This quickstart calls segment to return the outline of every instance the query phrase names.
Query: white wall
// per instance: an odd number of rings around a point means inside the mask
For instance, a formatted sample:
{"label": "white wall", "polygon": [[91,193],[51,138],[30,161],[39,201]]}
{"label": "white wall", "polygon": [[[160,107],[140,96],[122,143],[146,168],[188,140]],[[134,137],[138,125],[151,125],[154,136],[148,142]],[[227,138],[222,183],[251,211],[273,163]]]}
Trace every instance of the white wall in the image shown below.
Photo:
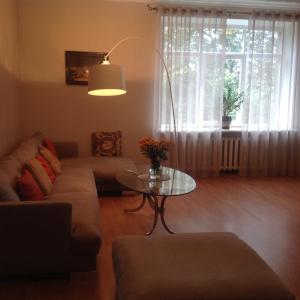
{"label": "white wall", "polygon": [[[155,55],[152,49],[156,38],[155,32],[157,19],[157,13],[149,12],[144,3],[131,3],[88,0],[20,0],[19,13],[20,51],[20,63],[22,106],[22,136],[27,137],[35,131],[40,130],[54,140],[73,140],[79,143],[81,156],[90,155],[90,133],[96,130],[123,130],[123,154],[137,161],[141,159],[137,142],[140,137],[151,134],[152,128],[152,116],[154,65]],[[87,87],[65,85],[65,69],[64,50],[99,51],[108,51],[120,39],[130,35],[141,36],[149,41],[149,46],[139,41],[131,41],[118,48],[110,57],[112,62],[124,65],[127,81],[127,95],[116,97],[95,97],[87,95]]]}
{"label": "white wall", "polygon": [[0,0],[0,157],[7,153],[19,142],[20,134],[20,108],[18,84],[18,23],[17,16],[18,18],[17,0]]}

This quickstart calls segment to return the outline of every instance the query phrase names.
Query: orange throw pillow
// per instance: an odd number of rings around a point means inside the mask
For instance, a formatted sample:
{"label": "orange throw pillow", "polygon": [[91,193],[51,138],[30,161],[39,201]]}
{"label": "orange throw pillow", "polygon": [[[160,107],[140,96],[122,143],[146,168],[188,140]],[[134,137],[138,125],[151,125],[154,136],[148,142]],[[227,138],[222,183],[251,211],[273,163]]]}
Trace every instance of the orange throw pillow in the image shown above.
{"label": "orange throw pillow", "polygon": [[54,183],[56,178],[56,176],[53,170],[49,164],[44,158],[43,156],[39,155],[37,155],[36,158],[41,164],[45,170],[49,177],[52,183]]}
{"label": "orange throw pillow", "polygon": [[42,200],[45,198],[44,197],[43,193],[38,184],[35,180],[34,178],[29,171],[25,169],[21,177],[17,179],[17,189],[20,199],[26,201],[35,201]]}
{"label": "orange throw pillow", "polygon": [[39,146],[39,150],[41,154],[49,164],[52,168],[54,171],[56,175],[61,174],[62,170],[61,169],[61,164],[60,162],[55,155],[53,155],[51,151],[50,151],[45,147],[41,146],[40,148]]}
{"label": "orange throw pillow", "polygon": [[54,144],[50,139],[46,138],[44,139],[43,140],[43,145],[54,155],[58,158],[58,154],[57,152]]}

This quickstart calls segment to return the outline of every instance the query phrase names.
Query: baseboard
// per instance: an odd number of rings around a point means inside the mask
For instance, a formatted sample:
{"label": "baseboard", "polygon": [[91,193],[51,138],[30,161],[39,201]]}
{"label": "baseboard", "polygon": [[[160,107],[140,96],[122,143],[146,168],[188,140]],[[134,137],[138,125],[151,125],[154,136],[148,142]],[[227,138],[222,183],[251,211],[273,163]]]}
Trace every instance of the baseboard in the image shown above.
{"label": "baseboard", "polygon": [[14,275],[4,276],[0,276],[0,282],[6,282],[25,281],[29,281],[48,280],[53,280],[62,279],[69,280],[70,278],[70,273],[50,273],[48,274],[30,274]]}

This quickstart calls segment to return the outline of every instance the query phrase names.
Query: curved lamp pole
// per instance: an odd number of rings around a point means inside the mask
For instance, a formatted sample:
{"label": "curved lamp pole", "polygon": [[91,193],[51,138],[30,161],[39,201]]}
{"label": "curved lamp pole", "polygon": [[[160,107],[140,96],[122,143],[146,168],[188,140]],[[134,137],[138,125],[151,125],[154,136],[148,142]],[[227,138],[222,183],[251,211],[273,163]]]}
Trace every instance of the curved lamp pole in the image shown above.
{"label": "curved lamp pole", "polygon": [[88,94],[95,96],[114,96],[121,95],[126,93],[125,80],[124,74],[122,66],[110,64],[109,59],[110,54],[117,48],[122,44],[129,40],[138,40],[142,41],[154,49],[154,51],[159,57],[166,72],[169,91],[170,96],[174,130],[175,138],[175,144],[176,160],[175,158],[176,169],[178,169],[179,155],[177,145],[177,130],[173,96],[169,72],[164,59],[160,52],[157,48],[154,48],[149,43],[146,39],[136,36],[129,36],[122,39],[113,46],[110,51],[106,54],[102,63],[91,67],[89,75],[89,81]]}

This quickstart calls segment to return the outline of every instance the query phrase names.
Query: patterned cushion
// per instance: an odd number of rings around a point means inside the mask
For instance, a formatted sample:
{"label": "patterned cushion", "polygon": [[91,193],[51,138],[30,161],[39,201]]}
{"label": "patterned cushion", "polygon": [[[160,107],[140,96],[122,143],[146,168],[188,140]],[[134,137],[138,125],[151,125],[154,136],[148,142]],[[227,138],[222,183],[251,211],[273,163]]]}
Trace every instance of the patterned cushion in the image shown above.
{"label": "patterned cushion", "polygon": [[92,133],[92,151],[94,156],[121,156],[121,139],[122,135],[121,131],[109,132],[103,132],[99,131],[101,132],[96,132]]}
{"label": "patterned cushion", "polygon": [[50,151],[45,147],[41,146],[40,148],[39,146],[39,150],[41,154],[50,165],[51,167],[54,171],[56,175],[61,174],[62,170],[61,169],[61,164],[59,160],[53,155],[51,151]]}
{"label": "patterned cushion", "polygon": [[25,163],[27,164],[25,164],[26,167],[32,175],[40,187],[44,194],[44,195],[48,195],[50,194],[53,187],[53,184],[50,179],[48,175],[40,162],[35,158]]}

